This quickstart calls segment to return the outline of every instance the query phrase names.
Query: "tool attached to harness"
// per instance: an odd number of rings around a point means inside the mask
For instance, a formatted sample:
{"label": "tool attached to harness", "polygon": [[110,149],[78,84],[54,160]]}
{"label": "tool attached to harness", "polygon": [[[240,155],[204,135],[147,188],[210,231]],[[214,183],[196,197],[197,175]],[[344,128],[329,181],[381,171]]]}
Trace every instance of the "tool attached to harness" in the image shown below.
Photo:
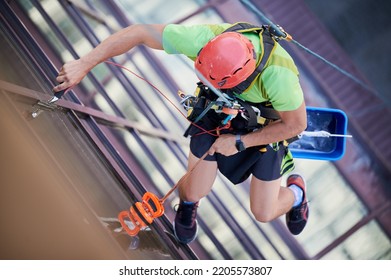
{"label": "tool attached to harness", "polygon": [[187,95],[180,90],[178,93],[182,100],[180,102],[187,112],[187,117],[192,123],[196,123],[206,116],[212,117],[213,119],[218,121],[221,126],[225,126],[230,122],[230,126],[233,130],[247,132],[256,130],[280,118],[278,113],[274,110],[269,102],[259,103],[252,103],[245,101],[243,101],[238,98],[231,99],[231,106],[221,100],[206,86],[199,81],[194,95]]}

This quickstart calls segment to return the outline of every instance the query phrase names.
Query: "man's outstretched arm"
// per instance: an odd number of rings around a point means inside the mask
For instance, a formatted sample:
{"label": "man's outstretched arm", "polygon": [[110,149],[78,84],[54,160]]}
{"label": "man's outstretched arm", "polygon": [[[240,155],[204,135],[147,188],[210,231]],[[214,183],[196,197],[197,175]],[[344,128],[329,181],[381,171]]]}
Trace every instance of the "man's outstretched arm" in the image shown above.
{"label": "man's outstretched arm", "polygon": [[134,24],[115,33],[110,36],[88,53],[79,59],[65,63],[61,69],[56,80],[60,84],[53,88],[53,91],[57,92],[77,85],[86,76],[88,72],[98,64],[110,58],[124,53],[139,45],[144,45],[151,48],[162,50],[162,33],[165,25],[161,24]]}

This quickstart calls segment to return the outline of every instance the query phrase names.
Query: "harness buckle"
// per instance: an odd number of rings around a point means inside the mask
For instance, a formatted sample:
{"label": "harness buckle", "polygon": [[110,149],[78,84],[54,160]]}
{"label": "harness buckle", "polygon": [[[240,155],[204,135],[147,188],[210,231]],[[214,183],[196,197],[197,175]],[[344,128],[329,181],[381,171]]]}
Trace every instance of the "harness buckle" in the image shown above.
{"label": "harness buckle", "polygon": [[265,25],[264,27],[269,33],[271,37],[273,37],[274,40],[278,42],[279,41],[283,39],[289,41],[290,41],[293,39],[291,35],[286,32],[280,25],[275,25],[276,28],[274,28],[274,26],[269,25]]}

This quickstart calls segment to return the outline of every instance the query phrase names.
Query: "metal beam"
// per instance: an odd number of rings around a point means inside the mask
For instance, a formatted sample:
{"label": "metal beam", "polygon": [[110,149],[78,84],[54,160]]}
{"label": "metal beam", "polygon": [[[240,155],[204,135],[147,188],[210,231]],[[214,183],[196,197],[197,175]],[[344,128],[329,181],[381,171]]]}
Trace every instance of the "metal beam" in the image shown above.
{"label": "metal beam", "polygon": [[[51,106],[53,110],[68,109],[85,115],[92,116],[100,120],[108,122],[110,124],[115,126],[133,129],[137,131],[142,134],[174,142],[185,145],[188,145],[188,140],[183,138],[184,137],[156,128],[147,128],[143,125],[117,116],[107,114],[95,109],[82,105],[78,104],[62,99],[61,99]],[[0,80],[0,88],[12,93],[24,96],[32,99],[36,101],[38,96],[42,97],[42,100],[47,99],[47,94],[29,89],[13,84]]]}

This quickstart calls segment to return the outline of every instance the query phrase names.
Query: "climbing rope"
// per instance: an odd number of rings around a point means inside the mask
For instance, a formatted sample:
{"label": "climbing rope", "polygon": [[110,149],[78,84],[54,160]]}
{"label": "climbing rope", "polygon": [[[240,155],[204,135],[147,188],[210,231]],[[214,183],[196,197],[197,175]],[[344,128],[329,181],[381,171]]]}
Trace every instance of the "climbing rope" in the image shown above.
{"label": "climbing rope", "polygon": [[282,28],[273,23],[270,19],[248,0],[239,0],[255,14],[260,17],[262,22],[264,22],[271,27],[278,37],[287,41],[293,43],[308,53],[314,56],[335,69],[366,89],[371,92],[377,94],[377,92],[371,87],[350,73],[333,63],[329,61],[320,55],[306,47],[297,41],[293,39],[293,37],[282,29]]}
{"label": "climbing rope", "polygon": [[352,135],[344,134],[333,134],[323,130],[319,131],[304,131],[300,134],[298,136],[300,139],[302,136],[313,137],[326,137],[324,138],[335,137],[351,138],[353,137]]}

